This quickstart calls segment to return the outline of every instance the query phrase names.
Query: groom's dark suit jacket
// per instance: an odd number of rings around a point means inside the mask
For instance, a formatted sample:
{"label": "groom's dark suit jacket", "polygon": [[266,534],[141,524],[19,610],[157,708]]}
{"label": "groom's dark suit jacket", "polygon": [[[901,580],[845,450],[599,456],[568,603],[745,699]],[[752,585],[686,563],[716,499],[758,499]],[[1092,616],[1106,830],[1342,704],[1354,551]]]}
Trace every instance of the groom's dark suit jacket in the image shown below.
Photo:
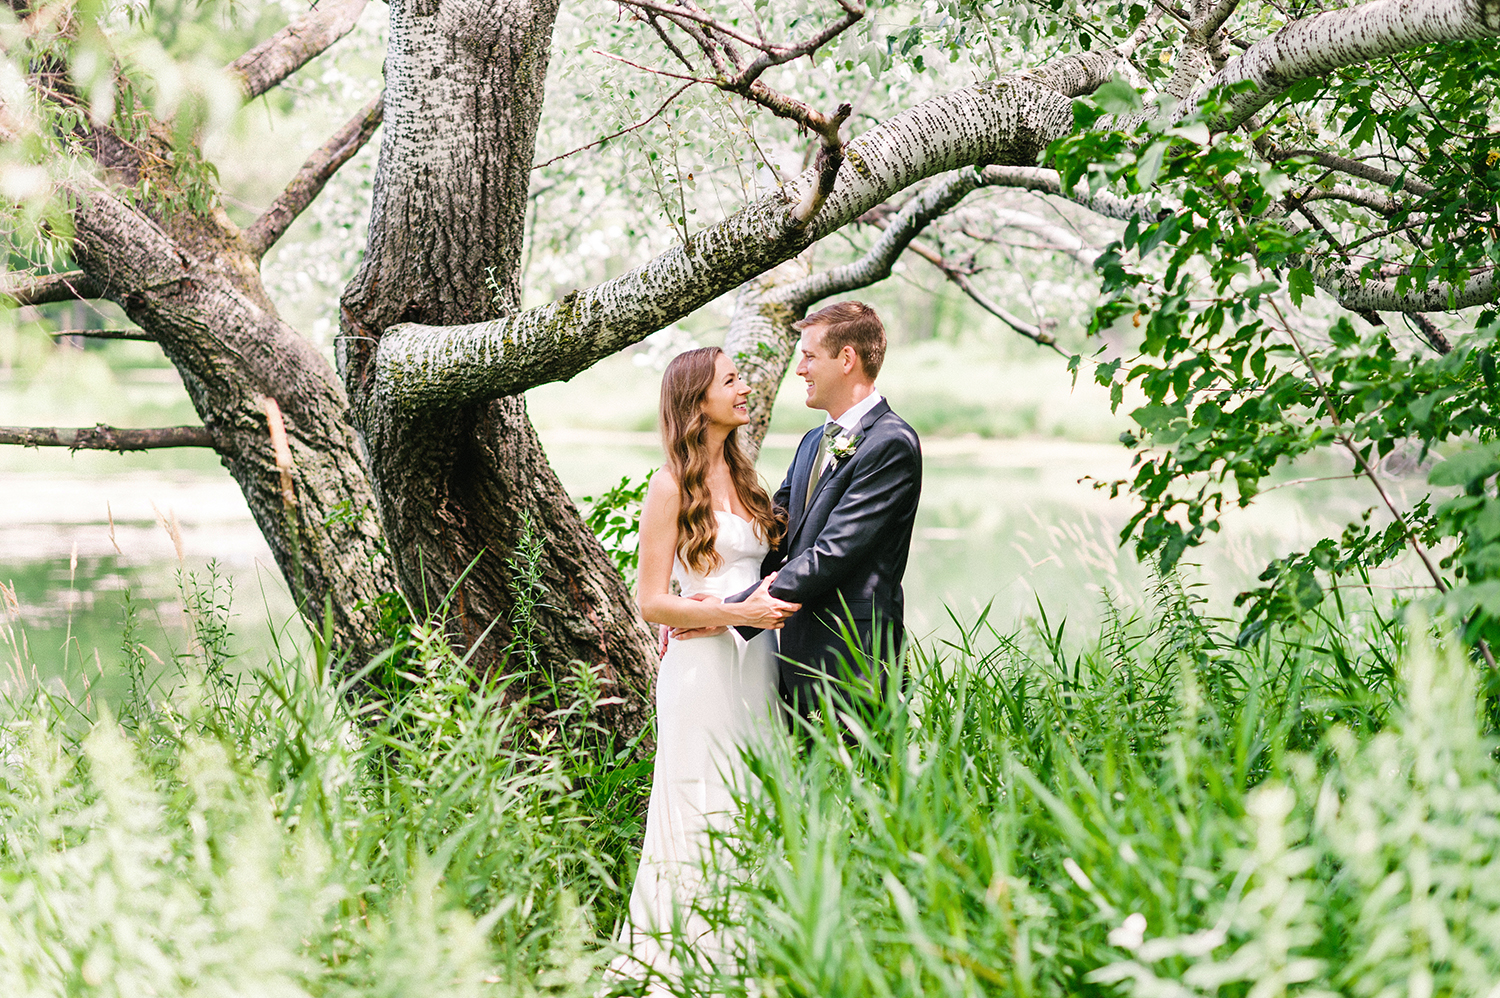
{"label": "groom's dark suit jacket", "polygon": [[[804,501],[823,429],[817,426],[802,439],[787,476],[773,499],[788,515],[787,534],[767,556],[761,574],[779,573],[769,589],[773,596],[803,605],[786,623],[780,637],[782,695],[802,714],[815,704],[823,677],[844,678],[844,668],[853,666],[859,675],[884,687],[885,675],[881,661],[900,645],[904,635],[903,579],[921,486],[921,454],[917,433],[882,400],[857,424],[854,454],[838,460],[819,480],[809,501]],[[844,632],[851,622],[861,647],[871,656],[879,675],[869,675],[853,661]],[[754,591],[754,587],[728,599],[740,602]],[[756,629],[740,628],[746,638]]]}

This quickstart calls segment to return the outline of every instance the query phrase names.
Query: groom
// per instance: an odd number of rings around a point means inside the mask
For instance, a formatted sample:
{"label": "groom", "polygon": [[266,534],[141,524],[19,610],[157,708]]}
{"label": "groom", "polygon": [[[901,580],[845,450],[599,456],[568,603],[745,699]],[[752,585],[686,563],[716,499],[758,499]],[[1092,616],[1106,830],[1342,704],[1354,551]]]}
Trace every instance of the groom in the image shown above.
{"label": "groom", "polygon": [[[866,304],[850,301],[830,305],[793,325],[801,332],[797,372],[807,383],[806,406],[827,412],[825,424],[805,435],[773,502],[788,515],[786,534],[762,565],[762,575],[777,574],[768,591],[779,599],[802,604],[780,633],[781,692],[788,705],[804,718],[815,708],[825,680],[862,683],[884,692],[887,680],[884,662],[900,653],[904,635],[902,578],[906,566],[921,484],[921,453],[917,434],[882,398],[874,386],[886,353],[886,336],[879,316]],[[742,602],[756,586],[725,600]],[[851,654],[849,631],[862,654]],[[738,628],[747,639],[756,633],[754,628]]]}

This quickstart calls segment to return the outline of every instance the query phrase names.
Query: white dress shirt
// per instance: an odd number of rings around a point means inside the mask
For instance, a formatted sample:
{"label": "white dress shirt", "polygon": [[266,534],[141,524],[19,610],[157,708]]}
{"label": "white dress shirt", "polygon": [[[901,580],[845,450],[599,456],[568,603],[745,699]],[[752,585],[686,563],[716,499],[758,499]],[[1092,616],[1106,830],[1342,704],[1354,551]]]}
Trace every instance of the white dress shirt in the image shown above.
{"label": "white dress shirt", "polygon": [[882,401],[883,397],[877,392],[873,391],[869,395],[849,408],[835,420],[845,431],[853,431],[866,414]]}
{"label": "white dress shirt", "polygon": [[[830,421],[838,424],[844,433],[851,433],[858,427],[859,423],[883,398],[877,391],[872,393],[853,405],[836,419],[825,418],[824,430],[825,434]],[[809,499],[817,481],[825,474],[836,458],[825,446],[827,440],[826,435],[824,441],[820,442],[820,451],[823,456],[816,470],[816,474],[809,479]]]}

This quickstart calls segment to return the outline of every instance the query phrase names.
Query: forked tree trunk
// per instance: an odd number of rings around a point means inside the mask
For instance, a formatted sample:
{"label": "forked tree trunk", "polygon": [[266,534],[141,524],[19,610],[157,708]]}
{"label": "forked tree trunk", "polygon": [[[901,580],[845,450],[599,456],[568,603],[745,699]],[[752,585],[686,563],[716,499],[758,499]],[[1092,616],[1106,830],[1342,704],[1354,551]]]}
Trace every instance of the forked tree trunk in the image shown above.
{"label": "forked tree trunk", "polygon": [[394,0],[386,68],[386,112],[367,254],[345,294],[340,362],[403,590],[419,607],[452,596],[449,611],[456,638],[471,648],[489,631],[476,654],[485,668],[500,665],[517,635],[518,553],[526,531],[541,542],[537,567],[544,588],[530,627],[544,666],[561,671],[571,659],[600,666],[627,702],[617,709],[616,728],[639,726],[656,662],[652,645],[624,582],[568,498],[540,446],[520,394],[478,404],[395,409],[373,391],[374,359],[382,331],[402,321],[437,326],[485,321],[519,309],[519,263],[531,165],[557,0]]}

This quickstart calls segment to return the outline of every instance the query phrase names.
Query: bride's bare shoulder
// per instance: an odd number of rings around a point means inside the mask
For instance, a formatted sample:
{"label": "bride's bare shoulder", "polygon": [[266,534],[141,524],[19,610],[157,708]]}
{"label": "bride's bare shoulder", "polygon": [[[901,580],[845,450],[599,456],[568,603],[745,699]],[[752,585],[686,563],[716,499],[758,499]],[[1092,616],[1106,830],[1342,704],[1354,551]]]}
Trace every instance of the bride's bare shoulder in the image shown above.
{"label": "bride's bare shoulder", "polygon": [[678,484],[675,478],[667,468],[663,467],[659,469],[653,474],[648,487],[646,498],[647,504],[666,506],[674,510],[680,505],[680,493]]}

